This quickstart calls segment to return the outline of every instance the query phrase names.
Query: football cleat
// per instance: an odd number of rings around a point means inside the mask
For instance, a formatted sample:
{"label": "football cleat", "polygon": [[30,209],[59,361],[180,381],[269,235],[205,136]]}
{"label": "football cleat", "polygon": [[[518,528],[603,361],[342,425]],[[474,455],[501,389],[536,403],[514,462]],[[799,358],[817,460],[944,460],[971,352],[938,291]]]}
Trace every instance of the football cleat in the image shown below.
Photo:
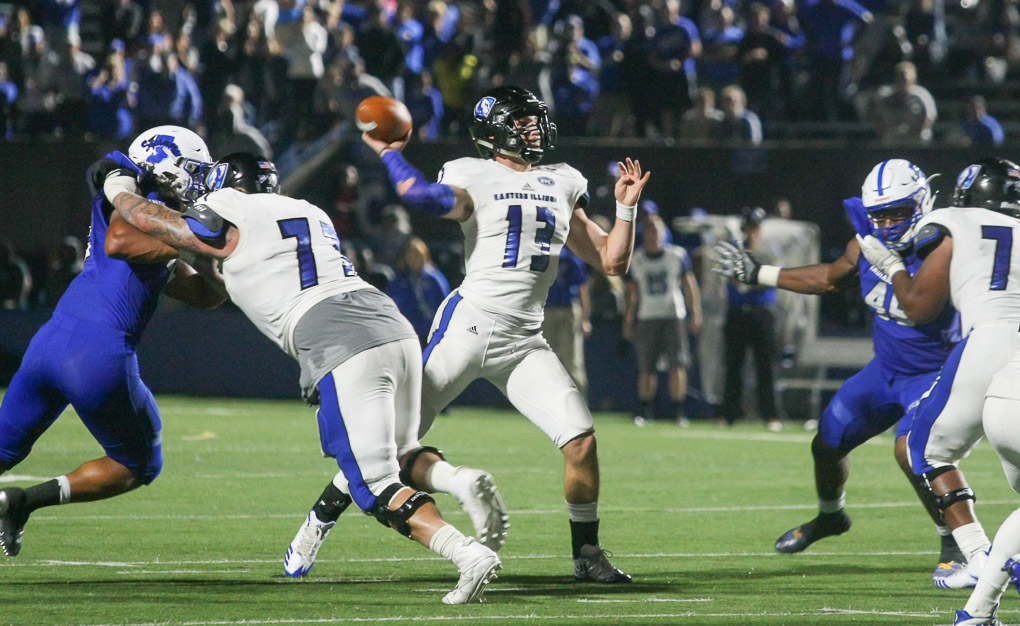
{"label": "football cleat", "polygon": [[456,476],[470,482],[468,486],[459,490],[459,494],[467,494],[459,503],[471,519],[479,543],[494,551],[498,551],[505,543],[509,526],[509,515],[491,475],[483,470],[459,467]]}
{"label": "football cleat", "polygon": [[989,616],[974,616],[964,610],[957,610],[953,626],[980,626],[982,625],[1005,626],[997,619],[998,605],[997,603]]}
{"label": "football cleat", "polygon": [[326,538],[337,522],[321,522],[311,511],[288,548],[284,562],[285,573],[293,578],[307,575],[313,566],[318,552]]}
{"label": "football cleat", "polygon": [[632,576],[613,566],[609,560],[611,553],[597,545],[586,544],[581,547],[579,557],[574,560],[574,581],[591,581],[603,583],[632,583]]}
{"label": "football cleat", "polygon": [[939,581],[953,575],[962,570],[965,570],[967,566],[965,562],[957,561],[956,560],[939,563],[931,575],[931,580],[936,587],[941,587]]}
{"label": "football cleat", "polygon": [[1009,574],[1009,584],[1012,584],[1020,593],[1020,554],[1017,554],[1007,560],[1005,566],[1001,569]]}
{"label": "football cleat", "polygon": [[850,529],[852,520],[850,516],[842,510],[836,513],[825,514],[821,513],[814,519],[790,530],[785,533],[776,541],[775,546],[776,551],[788,554],[801,552],[813,543],[826,537],[839,535]]}
{"label": "football cleat", "polygon": [[452,559],[460,571],[460,577],[455,588],[444,596],[442,600],[444,604],[458,604],[479,603],[483,601],[483,595],[487,585],[497,577],[497,573],[502,566],[499,558],[494,551],[485,546],[472,537],[466,537],[455,550]]}
{"label": "football cleat", "polygon": [[977,581],[988,559],[988,554],[984,552],[978,552],[972,558],[965,567],[960,568],[954,572],[950,573],[943,577],[937,578],[933,577],[933,582],[938,588],[957,589],[972,588],[976,586]]}
{"label": "football cleat", "polygon": [[20,553],[25,525],[29,515],[19,511],[25,499],[25,494],[23,489],[15,487],[0,490],[0,545],[7,556],[14,557]]}

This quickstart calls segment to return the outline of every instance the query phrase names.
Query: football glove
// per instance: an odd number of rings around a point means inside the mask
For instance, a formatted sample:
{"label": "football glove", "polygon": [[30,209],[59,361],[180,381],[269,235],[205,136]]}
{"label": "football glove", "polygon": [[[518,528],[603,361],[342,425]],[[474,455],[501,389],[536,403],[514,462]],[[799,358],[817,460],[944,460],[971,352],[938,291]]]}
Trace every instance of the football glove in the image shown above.
{"label": "football glove", "polygon": [[902,271],[906,271],[906,267],[901,257],[894,251],[886,247],[879,239],[872,235],[864,237],[860,235],[856,235],[862,253],[873,266],[891,278],[896,273]]}
{"label": "football glove", "polygon": [[759,285],[758,278],[761,264],[752,257],[745,249],[742,241],[738,241],[736,245],[726,242],[719,242],[712,247],[716,257],[712,259],[716,266],[712,269],[715,272],[744,284],[751,285]]}

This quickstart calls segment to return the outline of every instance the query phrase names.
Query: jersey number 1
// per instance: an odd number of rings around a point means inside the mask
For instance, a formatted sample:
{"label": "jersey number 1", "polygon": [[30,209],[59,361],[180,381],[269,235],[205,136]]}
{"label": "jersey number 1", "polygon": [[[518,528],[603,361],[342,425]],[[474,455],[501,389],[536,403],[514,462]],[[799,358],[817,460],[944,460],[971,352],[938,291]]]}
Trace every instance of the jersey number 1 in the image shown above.
{"label": "jersey number 1", "polygon": [[[531,256],[530,271],[543,272],[548,268],[551,243],[555,230],[555,216],[552,211],[545,207],[536,207],[536,221],[545,226],[536,230],[535,241],[539,246],[540,254]],[[502,268],[515,268],[517,265],[522,233],[523,214],[521,205],[510,205],[506,219],[509,224],[503,264]]]}

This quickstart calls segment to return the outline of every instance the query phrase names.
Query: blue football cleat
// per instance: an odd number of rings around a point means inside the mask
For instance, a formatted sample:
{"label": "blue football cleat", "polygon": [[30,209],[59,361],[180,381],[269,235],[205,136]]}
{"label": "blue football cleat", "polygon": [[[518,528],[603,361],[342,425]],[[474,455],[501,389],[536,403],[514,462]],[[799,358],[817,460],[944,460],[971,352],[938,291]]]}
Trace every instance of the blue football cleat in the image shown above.
{"label": "blue football cleat", "polygon": [[1002,570],[1010,574],[1009,583],[1012,584],[1020,593],[1020,553],[1008,559]]}

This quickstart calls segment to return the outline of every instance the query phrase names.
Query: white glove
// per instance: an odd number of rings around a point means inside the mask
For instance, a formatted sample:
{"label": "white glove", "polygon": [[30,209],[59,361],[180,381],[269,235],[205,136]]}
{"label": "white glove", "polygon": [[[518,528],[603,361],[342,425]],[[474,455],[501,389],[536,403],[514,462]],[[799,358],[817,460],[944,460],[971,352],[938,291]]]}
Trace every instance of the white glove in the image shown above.
{"label": "white glove", "polygon": [[103,190],[106,198],[112,203],[119,193],[137,193],[138,189],[135,176],[130,170],[124,169],[115,169],[108,174],[104,182]]}
{"label": "white glove", "polygon": [[906,267],[901,257],[894,251],[889,249],[878,239],[871,234],[863,238],[860,234],[856,235],[862,253],[871,264],[890,278],[896,273],[902,271],[906,271]]}

